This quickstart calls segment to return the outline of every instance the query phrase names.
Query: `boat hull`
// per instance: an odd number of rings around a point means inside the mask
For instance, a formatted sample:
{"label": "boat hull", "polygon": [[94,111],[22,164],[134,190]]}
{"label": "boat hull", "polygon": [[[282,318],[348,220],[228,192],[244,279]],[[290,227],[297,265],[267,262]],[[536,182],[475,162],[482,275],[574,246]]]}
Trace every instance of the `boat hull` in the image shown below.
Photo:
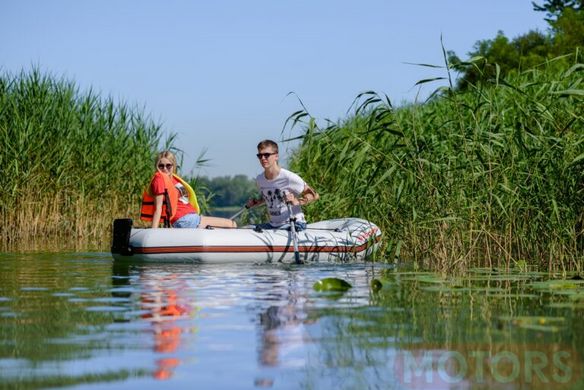
{"label": "boat hull", "polygon": [[[295,262],[292,234],[289,230],[280,229],[256,231],[251,227],[244,227],[236,229],[153,229],[131,228],[131,220],[115,220],[114,225],[114,241],[112,247],[112,255],[116,261],[157,262],[229,263],[236,262],[278,262],[291,263]],[[298,233],[298,250],[302,262],[329,262],[363,260],[375,252],[381,242],[381,231],[375,224],[359,218],[343,218],[308,224],[307,229]],[[115,225],[119,221],[127,221],[124,223]]]}

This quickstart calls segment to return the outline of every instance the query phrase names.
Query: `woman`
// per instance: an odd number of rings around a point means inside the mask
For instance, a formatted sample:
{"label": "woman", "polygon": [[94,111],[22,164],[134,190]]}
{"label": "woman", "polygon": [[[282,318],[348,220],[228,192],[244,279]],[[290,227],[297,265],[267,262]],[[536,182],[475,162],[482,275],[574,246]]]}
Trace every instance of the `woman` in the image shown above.
{"label": "woman", "polygon": [[162,220],[165,227],[186,228],[204,228],[208,226],[224,228],[234,228],[238,225],[233,221],[228,219],[200,215],[195,193],[189,185],[176,174],[176,157],[171,151],[165,151],[158,154],[155,165],[157,170],[152,179],[149,187],[143,194],[141,214],[141,220],[151,221],[151,228],[158,228]]}

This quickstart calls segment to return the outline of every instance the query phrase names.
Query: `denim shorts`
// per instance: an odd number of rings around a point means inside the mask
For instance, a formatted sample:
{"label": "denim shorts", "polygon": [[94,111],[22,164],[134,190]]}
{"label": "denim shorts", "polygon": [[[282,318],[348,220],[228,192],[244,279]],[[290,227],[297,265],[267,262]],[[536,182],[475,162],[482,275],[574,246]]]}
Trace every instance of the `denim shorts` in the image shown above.
{"label": "denim shorts", "polygon": [[201,222],[201,218],[199,214],[195,213],[190,213],[181,217],[181,218],[174,222],[172,226],[175,228],[197,228]]}

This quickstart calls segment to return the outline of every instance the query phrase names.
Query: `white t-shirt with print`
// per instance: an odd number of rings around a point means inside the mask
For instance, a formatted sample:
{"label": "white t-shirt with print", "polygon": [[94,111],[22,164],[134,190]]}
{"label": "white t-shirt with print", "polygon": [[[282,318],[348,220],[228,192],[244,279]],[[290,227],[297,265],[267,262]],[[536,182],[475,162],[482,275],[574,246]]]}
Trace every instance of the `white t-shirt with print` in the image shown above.
{"label": "white t-shirt with print", "polygon": [[[271,180],[266,179],[263,172],[257,176],[256,183],[267,207],[270,217],[270,223],[274,226],[279,226],[288,223],[290,219],[286,203],[282,199],[282,191],[290,192],[297,196],[304,190],[306,184],[302,178],[296,174],[285,169],[281,168],[279,174],[275,179]],[[292,206],[292,212],[298,222],[305,222],[305,218],[300,205]]]}

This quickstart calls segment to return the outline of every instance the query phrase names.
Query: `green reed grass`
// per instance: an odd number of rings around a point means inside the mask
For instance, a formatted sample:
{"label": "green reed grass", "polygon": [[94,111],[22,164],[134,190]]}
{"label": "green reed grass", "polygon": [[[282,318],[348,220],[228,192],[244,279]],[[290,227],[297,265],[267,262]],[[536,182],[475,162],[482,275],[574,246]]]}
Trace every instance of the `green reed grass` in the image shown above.
{"label": "green reed grass", "polygon": [[[140,194],[153,171],[153,157],[160,147],[162,135],[161,127],[140,110],[114,101],[110,98],[102,98],[92,90],[82,92],[72,82],[41,73],[37,68],[14,75],[6,73],[0,77],[0,167],[3,179],[3,189],[0,193],[0,241],[2,250],[32,249],[38,247],[47,248],[47,242],[53,242],[56,248],[108,248],[110,240],[110,228],[113,218],[138,215]],[[166,142],[172,143],[172,134]]]}
{"label": "green reed grass", "polygon": [[584,64],[578,64],[562,69],[552,63],[528,71],[494,79],[488,84],[477,85],[466,92],[458,92],[451,87],[442,88],[426,103],[394,108],[386,97],[370,91],[357,96],[355,113],[339,123],[329,123],[322,129],[304,110],[293,114],[288,120],[294,124],[303,123],[302,142],[291,162],[292,169],[299,171],[308,182],[316,183],[322,199],[310,207],[309,214],[313,220],[343,216],[359,216],[378,223],[384,232],[385,258],[413,259],[421,265],[446,271],[474,266],[510,267],[519,261],[551,269],[581,269],[584,249]]}

